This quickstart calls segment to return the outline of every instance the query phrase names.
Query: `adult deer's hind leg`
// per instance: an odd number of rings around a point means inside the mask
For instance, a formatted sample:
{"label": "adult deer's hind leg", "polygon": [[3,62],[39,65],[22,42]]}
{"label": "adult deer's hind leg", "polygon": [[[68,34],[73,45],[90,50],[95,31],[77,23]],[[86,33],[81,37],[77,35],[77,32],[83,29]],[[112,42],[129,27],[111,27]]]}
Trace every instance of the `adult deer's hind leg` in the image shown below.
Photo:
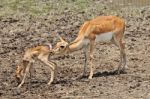
{"label": "adult deer's hind leg", "polygon": [[[127,69],[126,61],[128,60],[126,59],[125,46],[123,42],[122,44],[122,37],[117,35],[114,35],[112,39],[112,41],[115,45],[119,47],[120,51],[120,62],[118,68],[118,73],[119,75],[121,70],[124,71],[125,69],[126,67]],[[123,68],[122,66],[123,64]]]}
{"label": "adult deer's hind leg", "polygon": [[127,60],[125,50],[125,44],[121,42],[120,41],[120,45],[122,49],[121,48],[122,58],[123,63],[122,70],[123,71],[128,68],[127,64]]}

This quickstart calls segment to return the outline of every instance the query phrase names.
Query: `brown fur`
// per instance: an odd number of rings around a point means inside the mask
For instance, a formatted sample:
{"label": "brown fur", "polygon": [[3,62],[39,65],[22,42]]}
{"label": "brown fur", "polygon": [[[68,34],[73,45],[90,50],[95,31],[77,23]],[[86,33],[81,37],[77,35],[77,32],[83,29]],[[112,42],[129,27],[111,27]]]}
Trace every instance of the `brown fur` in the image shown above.
{"label": "brown fur", "polygon": [[93,53],[95,45],[96,36],[100,36],[101,35],[109,32],[113,33],[112,39],[110,41],[120,48],[120,65],[118,67],[118,74],[123,63],[123,67],[122,69],[123,71],[126,66],[127,68],[126,63],[126,58],[125,49],[123,41],[124,32],[125,28],[125,23],[123,19],[115,16],[99,16],[89,21],[86,21],[81,27],[77,37],[74,41],[69,44],[64,40],[60,37],[61,42],[58,42],[55,47],[54,50],[55,54],[63,54],[68,53],[79,50],[83,48],[84,48],[85,61],[84,66],[84,74],[85,72],[85,68],[87,64],[87,53],[88,45],[90,48],[90,55],[89,53],[90,61],[90,72],[89,79],[92,79],[93,73]]}
{"label": "brown fur", "polygon": [[47,45],[43,46],[45,45],[41,46],[38,46],[28,49],[25,53],[22,61],[20,65],[17,65],[16,72],[16,81],[17,79],[18,83],[21,83],[18,86],[19,89],[23,84],[25,81],[25,80],[27,73],[29,73],[31,65],[32,65],[32,62],[33,64],[35,60],[34,57],[36,57],[44,63],[50,67],[51,74],[51,78],[49,82],[47,83],[50,84],[53,82],[57,66],[56,63],[52,62],[48,60],[49,55],[53,55],[53,51],[51,47],[52,46]]}

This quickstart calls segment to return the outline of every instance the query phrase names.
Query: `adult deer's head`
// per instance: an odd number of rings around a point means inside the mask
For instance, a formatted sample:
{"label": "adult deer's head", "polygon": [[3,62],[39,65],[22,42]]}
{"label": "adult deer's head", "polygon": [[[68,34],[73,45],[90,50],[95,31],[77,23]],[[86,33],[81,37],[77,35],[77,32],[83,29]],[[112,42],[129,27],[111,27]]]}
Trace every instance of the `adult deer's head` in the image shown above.
{"label": "adult deer's head", "polygon": [[63,38],[58,35],[58,36],[60,40],[56,45],[53,50],[55,54],[62,54],[66,53],[68,45],[69,45],[68,42],[66,42]]}

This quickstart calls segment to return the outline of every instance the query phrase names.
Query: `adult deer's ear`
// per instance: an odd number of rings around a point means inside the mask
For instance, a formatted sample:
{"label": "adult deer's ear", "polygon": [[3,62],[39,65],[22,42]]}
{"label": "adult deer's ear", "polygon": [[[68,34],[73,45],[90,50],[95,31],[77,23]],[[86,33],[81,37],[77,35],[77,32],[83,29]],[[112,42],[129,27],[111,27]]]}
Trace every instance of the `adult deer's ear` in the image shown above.
{"label": "adult deer's ear", "polygon": [[65,42],[65,40],[58,34],[60,33],[55,32],[56,36],[60,39],[61,42]]}
{"label": "adult deer's ear", "polygon": [[65,41],[60,35],[59,38],[61,41],[61,42],[65,42]]}

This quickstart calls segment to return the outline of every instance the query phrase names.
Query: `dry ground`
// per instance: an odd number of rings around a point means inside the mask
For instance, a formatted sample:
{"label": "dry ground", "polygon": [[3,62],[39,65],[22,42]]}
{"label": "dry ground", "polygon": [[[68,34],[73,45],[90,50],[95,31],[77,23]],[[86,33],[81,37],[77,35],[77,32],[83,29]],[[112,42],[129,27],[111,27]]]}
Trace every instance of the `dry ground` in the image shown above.
{"label": "dry ground", "polygon": [[[57,98],[78,99],[89,99],[93,98],[104,99],[150,99],[150,32],[150,7],[129,7],[119,8],[119,10],[114,9],[108,7],[108,2],[96,0],[86,2],[86,0],[81,0],[73,1],[66,0],[62,4],[56,0],[51,0],[50,2],[56,6],[51,5],[51,8],[45,9],[34,11],[36,9],[29,8],[26,12],[22,12],[23,6],[20,12],[15,10],[18,9],[18,5],[16,6],[10,6],[15,8],[9,12],[5,11],[5,14],[1,15],[0,20],[0,98],[3,99],[21,99],[19,98],[28,99],[53,99]],[[56,62],[58,66],[58,72],[57,79],[55,83],[49,86],[48,87],[47,83],[50,77],[50,73],[49,68],[45,66],[38,61],[34,64],[32,78],[27,80],[21,89],[16,89],[17,84],[14,79],[15,66],[21,60],[23,53],[27,48],[41,44],[49,42],[53,43],[53,46],[59,40],[50,34],[54,31],[59,32],[63,36],[69,41],[72,41],[76,36],[80,26],[83,22],[94,17],[100,15],[116,15],[124,18],[126,22],[125,40],[126,42],[126,50],[128,61],[129,70],[122,74],[118,75],[114,73],[118,65],[119,61],[119,50],[116,46],[112,45],[97,44],[94,55],[95,59],[94,64],[95,68],[94,75],[93,79],[89,81],[86,77],[81,79],[83,68],[83,52],[81,51],[75,52],[69,55],[51,57],[50,59]],[[46,1],[41,1],[42,7],[49,2],[45,0]],[[1,11],[5,9],[5,6],[1,5]],[[89,69],[87,69],[87,77],[89,73]],[[28,3],[27,3],[24,7],[28,7]],[[8,6],[6,10],[10,9]],[[42,11],[45,10],[44,14]]]}

